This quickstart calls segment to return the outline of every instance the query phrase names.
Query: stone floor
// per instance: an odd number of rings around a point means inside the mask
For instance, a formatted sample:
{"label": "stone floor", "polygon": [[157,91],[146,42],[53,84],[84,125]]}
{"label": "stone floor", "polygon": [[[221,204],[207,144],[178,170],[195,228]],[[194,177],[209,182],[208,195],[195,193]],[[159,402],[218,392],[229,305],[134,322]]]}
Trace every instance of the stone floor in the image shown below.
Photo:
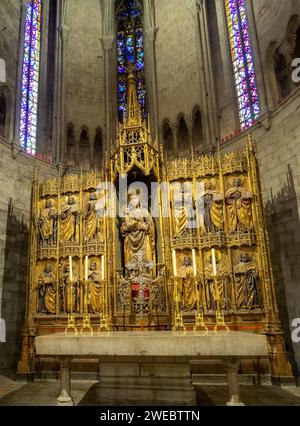
{"label": "stone floor", "polygon": [[[4,376],[0,376],[0,406],[55,406],[57,396],[59,392],[59,382],[53,381],[29,383],[21,382],[16,382]],[[241,386],[241,394],[242,400],[246,405],[253,406],[300,406],[300,387],[284,387],[282,388],[270,386],[255,386]],[[222,385],[202,385],[197,387],[197,402],[199,406],[212,406],[225,405],[228,400],[228,394],[227,387]],[[87,382],[78,382],[74,381],[72,384],[72,389],[74,400],[76,405],[87,406],[99,405],[97,401],[96,383],[91,381]],[[121,405],[137,405],[137,404],[130,401]],[[138,405],[149,405],[147,401],[141,401]],[[153,402],[151,405],[157,405]]]}

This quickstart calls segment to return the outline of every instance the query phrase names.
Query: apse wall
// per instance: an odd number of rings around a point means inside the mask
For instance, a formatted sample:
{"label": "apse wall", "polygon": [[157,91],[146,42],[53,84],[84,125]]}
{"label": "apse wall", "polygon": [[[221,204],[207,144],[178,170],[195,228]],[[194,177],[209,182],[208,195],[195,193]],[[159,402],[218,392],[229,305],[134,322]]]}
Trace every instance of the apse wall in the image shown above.
{"label": "apse wall", "polygon": [[179,114],[191,115],[194,106],[200,104],[200,93],[199,74],[197,54],[196,37],[196,30],[193,15],[191,11],[191,0],[172,0],[172,6],[169,0],[160,0],[155,2],[156,24],[158,28],[156,47],[158,90],[158,98],[160,122],[167,118],[172,122],[176,122]]}
{"label": "apse wall", "polygon": [[102,20],[100,2],[99,0],[72,0],[68,3],[66,24],[69,29],[66,48],[66,123],[72,123],[76,131],[80,133],[81,129],[85,126],[89,132],[89,138],[94,138],[98,127],[103,128],[105,117],[105,107],[104,96],[105,90],[104,67],[104,54],[101,40],[102,34]]}
{"label": "apse wall", "polygon": [[58,176],[56,167],[29,156],[21,152],[15,154],[15,158],[13,158],[10,144],[0,137],[0,259],[0,318],[5,319],[7,331],[7,343],[0,343],[0,370],[8,370],[15,371],[19,352],[25,315],[25,299],[27,276],[28,252],[28,243],[31,203],[31,186],[34,168],[41,177]]}
{"label": "apse wall", "polygon": [[[251,129],[255,141],[259,162],[259,168],[266,221],[269,234],[272,262],[275,280],[275,285],[280,314],[285,333],[286,346],[295,370],[299,376],[300,364],[300,345],[291,341],[291,325],[293,320],[300,317],[300,184],[300,89],[298,89],[286,102],[278,107],[259,124]],[[222,147],[223,151],[241,150],[245,148],[246,135],[224,143]]]}

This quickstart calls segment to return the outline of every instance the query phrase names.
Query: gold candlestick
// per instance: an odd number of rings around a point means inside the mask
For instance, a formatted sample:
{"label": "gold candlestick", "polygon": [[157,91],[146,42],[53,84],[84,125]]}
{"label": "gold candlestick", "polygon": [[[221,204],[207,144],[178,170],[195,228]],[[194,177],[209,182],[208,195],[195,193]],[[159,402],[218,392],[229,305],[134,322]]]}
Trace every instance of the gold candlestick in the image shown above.
{"label": "gold candlestick", "polygon": [[214,279],[214,285],[215,291],[214,289],[215,296],[215,300],[217,305],[216,314],[216,324],[214,328],[214,332],[216,332],[220,329],[225,329],[226,332],[229,332],[230,330],[228,326],[226,325],[225,320],[224,312],[220,309],[221,297],[217,287],[217,276],[215,276]]}
{"label": "gold candlestick", "polygon": [[178,286],[177,279],[175,276],[174,283],[174,320],[173,331],[180,332],[186,332],[186,328],[184,325],[182,312],[180,310],[180,303],[178,291]]}
{"label": "gold candlestick", "polygon": [[83,317],[83,324],[81,330],[80,329],[80,334],[83,334],[85,332],[89,332],[93,337],[93,329],[91,325],[90,316],[89,314],[85,314]]}
{"label": "gold candlestick", "polygon": [[78,333],[78,331],[76,327],[76,322],[74,314],[68,314],[68,322],[67,326],[65,330],[65,335],[66,335],[73,332],[76,336]]}

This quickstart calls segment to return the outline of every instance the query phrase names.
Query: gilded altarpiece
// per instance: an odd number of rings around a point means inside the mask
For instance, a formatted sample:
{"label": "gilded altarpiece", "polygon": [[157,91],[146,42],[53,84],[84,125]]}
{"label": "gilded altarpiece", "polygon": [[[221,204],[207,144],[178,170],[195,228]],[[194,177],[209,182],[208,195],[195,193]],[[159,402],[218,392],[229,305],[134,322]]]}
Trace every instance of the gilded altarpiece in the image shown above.
{"label": "gilded altarpiece", "polygon": [[[267,334],[270,347],[271,364],[275,375],[291,375],[284,347],[284,341],[276,303],[268,240],[263,212],[257,161],[253,141],[249,136],[244,152],[224,153],[168,162],[157,138],[153,140],[149,124],[142,119],[137,101],[134,75],[129,74],[128,114],[123,124],[119,126],[117,141],[107,158],[103,173],[95,172],[72,174],[41,182],[35,177],[33,184],[29,277],[28,281],[26,322],[19,371],[34,371],[34,339],[36,335],[68,331],[68,326],[79,332],[103,330],[172,330],[180,332],[191,330],[205,334],[209,330],[239,330]],[[126,175],[128,180],[129,190],[126,194],[126,202],[117,206],[116,200],[120,198],[120,181]],[[141,189],[134,185],[140,180],[149,191],[145,201]],[[156,183],[154,194],[149,189]]]}

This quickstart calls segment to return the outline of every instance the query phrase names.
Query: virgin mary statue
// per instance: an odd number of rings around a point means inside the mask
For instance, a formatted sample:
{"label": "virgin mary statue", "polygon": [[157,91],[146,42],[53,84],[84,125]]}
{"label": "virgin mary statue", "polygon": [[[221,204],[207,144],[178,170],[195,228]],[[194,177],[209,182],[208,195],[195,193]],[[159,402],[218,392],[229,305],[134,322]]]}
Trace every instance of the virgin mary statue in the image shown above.
{"label": "virgin mary statue", "polygon": [[121,230],[121,234],[124,239],[124,248],[125,266],[132,263],[136,263],[141,260],[146,263],[150,263],[155,261],[155,227],[153,219],[149,211],[141,206],[140,194],[138,190],[133,190],[128,193],[129,205],[125,212],[125,216],[122,222]]}

